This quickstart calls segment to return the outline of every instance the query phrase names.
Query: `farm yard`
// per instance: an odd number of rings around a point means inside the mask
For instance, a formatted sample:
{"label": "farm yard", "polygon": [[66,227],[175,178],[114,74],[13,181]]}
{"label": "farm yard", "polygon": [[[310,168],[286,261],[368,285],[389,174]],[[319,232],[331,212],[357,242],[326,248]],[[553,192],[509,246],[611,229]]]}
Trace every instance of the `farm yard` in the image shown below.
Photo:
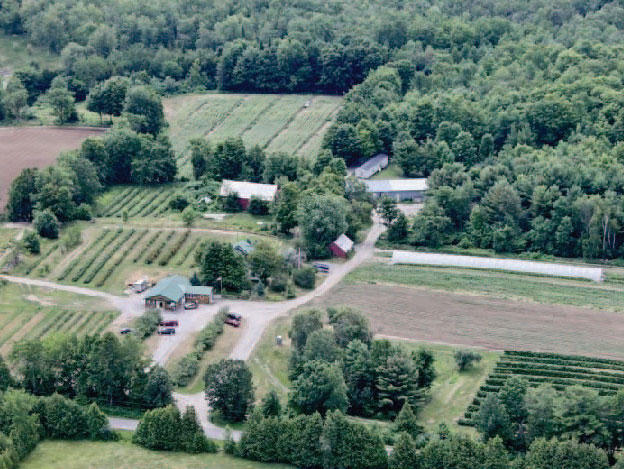
{"label": "farm yard", "polygon": [[61,152],[78,148],[83,140],[88,137],[101,134],[104,130],[95,128],[68,127],[64,128],[56,127],[0,127],[0,207],[5,207],[7,200],[8,190],[11,182],[25,168],[37,167],[42,168],[53,164]]}
{"label": "farm yard", "polygon": [[577,385],[596,390],[602,395],[612,395],[624,388],[624,361],[591,358],[582,356],[516,351],[506,351],[500,359],[471,404],[467,409],[462,423],[466,425],[473,425],[472,417],[477,414],[481,403],[488,394],[498,392],[509,378],[516,376],[524,379],[533,387],[546,383],[552,384],[554,388],[560,391],[570,386]]}
{"label": "farm yard", "polygon": [[[390,267],[377,265],[359,268],[348,276],[346,281],[315,302],[319,306],[346,304],[359,308],[370,318],[374,333],[382,335],[450,344],[482,347],[491,350],[530,350],[570,354],[578,354],[624,360],[624,350],[620,344],[624,328],[621,312],[604,311],[560,304],[541,304],[536,301],[513,301],[499,297],[480,296],[475,292],[452,293],[440,291],[446,289],[433,287],[425,282],[420,284],[387,275]],[[597,303],[614,306],[621,300],[621,291],[607,286],[596,295]],[[516,280],[526,288],[547,290],[551,285],[543,278],[524,279],[514,275],[506,277],[506,282],[512,283]],[[571,281],[567,287],[570,291],[583,289]],[[600,337],[600,346],[596,347],[596,337]],[[470,277],[474,272],[464,272],[465,276]],[[561,284],[554,284],[555,288],[563,288]],[[488,279],[488,283],[498,283]],[[486,283],[482,277],[479,282]]]}
{"label": "farm yard", "polygon": [[[318,154],[327,122],[331,122],[342,101],[340,97],[317,95],[273,95],[267,94],[251,95],[210,93],[199,95],[187,95],[170,98],[164,101],[166,117],[169,123],[169,134],[181,168],[184,173],[188,172],[190,155],[187,150],[189,141],[195,138],[203,137],[214,143],[229,137],[241,137],[247,146],[260,145],[270,152],[284,151],[293,152],[305,157],[312,157]],[[311,106],[303,107],[309,101]]]}

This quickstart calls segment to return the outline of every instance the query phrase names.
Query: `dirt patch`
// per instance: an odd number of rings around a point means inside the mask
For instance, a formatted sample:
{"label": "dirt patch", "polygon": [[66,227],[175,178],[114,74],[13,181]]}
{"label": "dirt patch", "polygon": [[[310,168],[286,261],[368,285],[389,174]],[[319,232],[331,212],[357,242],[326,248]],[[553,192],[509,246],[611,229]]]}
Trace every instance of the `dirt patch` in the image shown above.
{"label": "dirt patch", "polygon": [[37,303],[44,306],[52,306],[55,304],[54,303],[45,299],[32,294],[29,295],[24,298],[29,301]]}
{"label": "dirt patch", "polygon": [[43,168],[54,163],[60,152],[78,148],[83,140],[88,137],[101,134],[104,130],[96,128],[74,127],[61,128],[53,127],[2,127],[0,131],[0,208],[6,206],[8,190],[13,179],[25,168]]}
{"label": "dirt patch", "polygon": [[555,305],[546,305],[440,292],[414,288],[364,284],[340,285],[314,303],[323,306],[346,304],[359,308],[367,314],[376,333],[413,339],[483,347],[492,350],[528,350],[592,356],[624,360],[624,348],[621,343],[624,332],[624,317],[618,313]]}

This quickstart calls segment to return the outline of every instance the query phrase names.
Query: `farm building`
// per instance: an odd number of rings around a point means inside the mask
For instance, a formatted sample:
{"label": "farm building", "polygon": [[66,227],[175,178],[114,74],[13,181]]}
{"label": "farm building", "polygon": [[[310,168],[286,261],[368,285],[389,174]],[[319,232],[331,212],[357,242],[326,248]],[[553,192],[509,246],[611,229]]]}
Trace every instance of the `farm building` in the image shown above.
{"label": "farm building", "polygon": [[427,178],[415,178],[413,179],[381,180],[370,180],[364,181],[367,187],[367,191],[377,198],[383,196],[387,196],[398,201],[411,200],[423,201],[427,188]]}
{"label": "farm building", "polygon": [[219,196],[224,197],[233,194],[237,194],[239,204],[243,210],[247,210],[252,197],[256,197],[267,202],[272,202],[276,195],[278,189],[277,185],[246,182],[241,181],[223,180]]}
{"label": "farm building", "polygon": [[336,241],[332,242],[329,246],[329,248],[332,253],[334,257],[346,258],[347,254],[352,250],[354,245],[353,241],[344,234],[341,234]]}
{"label": "farm building", "polygon": [[378,154],[368,160],[359,167],[355,169],[354,174],[357,177],[364,179],[368,179],[388,166],[389,162],[389,157],[385,154]]}
{"label": "farm building", "polygon": [[149,308],[160,308],[168,310],[175,310],[186,301],[208,304],[213,302],[213,288],[204,286],[192,286],[187,278],[182,276],[170,276],[160,281],[152,288],[145,293],[145,306]]}

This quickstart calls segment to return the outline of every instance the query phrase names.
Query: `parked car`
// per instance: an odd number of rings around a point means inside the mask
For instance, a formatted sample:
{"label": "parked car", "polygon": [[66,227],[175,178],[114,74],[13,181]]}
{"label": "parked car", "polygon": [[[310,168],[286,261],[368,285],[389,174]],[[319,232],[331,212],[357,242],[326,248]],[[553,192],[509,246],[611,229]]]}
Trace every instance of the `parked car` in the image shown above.
{"label": "parked car", "polygon": [[120,334],[124,335],[134,333],[134,330],[130,328],[123,328],[122,330],[121,328]]}
{"label": "parked car", "polygon": [[158,332],[159,335],[175,335],[176,331],[174,327],[167,327],[160,329]]}
{"label": "parked car", "polygon": [[323,273],[328,273],[330,269],[330,265],[329,264],[319,263],[314,263],[313,266],[316,270],[317,271]]}
{"label": "parked car", "polygon": [[242,319],[242,316],[238,314],[234,313],[228,313],[226,316],[224,323],[235,327],[240,327]]}
{"label": "parked car", "polygon": [[161,326],[170,327],[177,327],[179,324],[180,323],[176,320],[167,320],[166,321],[162,321],[158,324]]}
{"label": "parked car", "polygon": [[184,309],[186,310],[197,309],[198,307],[198,303],[196,302],[186,302],[184,305]]}

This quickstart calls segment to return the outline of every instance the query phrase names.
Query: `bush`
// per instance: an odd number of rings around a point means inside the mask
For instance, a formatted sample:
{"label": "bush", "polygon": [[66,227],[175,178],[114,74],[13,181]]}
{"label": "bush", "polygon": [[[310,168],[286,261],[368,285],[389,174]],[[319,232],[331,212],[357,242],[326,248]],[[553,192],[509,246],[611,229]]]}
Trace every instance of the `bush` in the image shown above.
{"label": "bush", "polygon": [[74,219],[77,220],[81,220],[88,221],[92,219],[92,215],[91,208],[88,204],[83,203],[76,208],[74,214]]}
{"label": "bush", "polygon": [[248,207],[248,213],[255,215],[267,215],[269,212],[269,204],[265,201],[255,196],[252,196]]}
{"label": "bush", "polygon": [[195,352],[191,352],[183,357],[176,365],[172,373],[172,379],[176,385],[182,387],[188,385],[197,374],[199,370],[199,358]]}
{"label": "bush", "polygon": [[27,231],[24,235],[22,241],[25,249],[32,254],[40,254],[40,245],[39,236],[33,231]]}
{"label": "bush", "polygon": [[293,277],[296,285],[302,288],[308,289],[312,289],[315,287],[316,273],[315,268],[307,266],[300,269],[294,271]]}
{"label": "bush", "polygon": [[137,336],[142,340],[152,335],[158,328],[159,323],[162,319],[160,311],[157,309],[150,309],[138,318],[136,319],[134,324],[136,331]]}
{"label": "bush", "polygon": [[69,251],[81,244],[82,242],[81,229],[77,226],[72,226],[65,230],[63,235],[60,241],[62,247],[65,252]]}
{"label": "bush", "polygon": [[50,239],[57,239],[59,232],[59,223],[57,218],[51,211],[46,209],[47,210],[40,211],[36,213],[33,220],[33,224],[38,234],[42,237]]}
{"label": "bush", "polygon": [[273,277],[270,284],[270,290],[277,293],[281,293],[285,292],[288,285],[288,276],[280,274]]}
{"label": "bush", "polygon": [[237,193],[231,193],[223,198],[223,209],[225,212],[234,213],[242,211],[241,206],[238,201],[239,197]]}
{"label": "bush", "polygon": [[455,352],[454,357],[456,363],[459,371],[463,371],[471,367],[474,362],[479,362],[483,357],[479,354],[471,351],[461,350]]}

